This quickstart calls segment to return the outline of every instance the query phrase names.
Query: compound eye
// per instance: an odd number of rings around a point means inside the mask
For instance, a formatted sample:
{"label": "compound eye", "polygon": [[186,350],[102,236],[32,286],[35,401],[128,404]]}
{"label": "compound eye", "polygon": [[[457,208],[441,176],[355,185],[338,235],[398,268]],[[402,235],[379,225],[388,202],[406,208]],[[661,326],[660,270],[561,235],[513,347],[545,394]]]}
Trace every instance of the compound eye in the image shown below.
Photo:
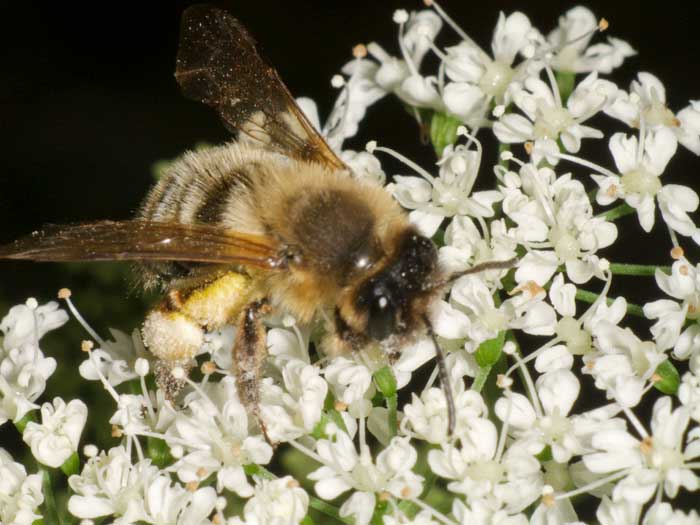
{"label": "compound eye", "polygon": [[383,340],[395,332],[395,320],[396,316],[395,307],[386,295],[380,295],[374,298],[370,306],[367,330],[370,337],[376,340]]}

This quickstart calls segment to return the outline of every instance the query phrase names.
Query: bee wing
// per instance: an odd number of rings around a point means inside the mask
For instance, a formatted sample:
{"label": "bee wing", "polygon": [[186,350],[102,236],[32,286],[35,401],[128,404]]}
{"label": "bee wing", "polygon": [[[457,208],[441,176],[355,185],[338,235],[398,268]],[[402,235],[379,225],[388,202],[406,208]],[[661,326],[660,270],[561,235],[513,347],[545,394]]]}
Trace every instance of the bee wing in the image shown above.
{"label": "bee wing", "polygon": [[243,133],[251,140],[292,158],[320,163],[334,169],[348,169],[309,122],[274,69],[265,62],[257,51],[255,41],[239,21],[224,11],[208,5],[196,5],[184,10],[175,76],[185,96],[215,107],[229,131]]}
{"label": "bee wing", "polygon": [[0,247],[0,259],[10,259],[44,261],[95,261],[118,260],[160,261],[182,261],[223,264],[236,264],[270,270],[278,268],[284,264],[284,250],[269,237],[241,233],[215,226],[134,220],[130,221],[109,221],[63,226],[50,226],[45,230]]}

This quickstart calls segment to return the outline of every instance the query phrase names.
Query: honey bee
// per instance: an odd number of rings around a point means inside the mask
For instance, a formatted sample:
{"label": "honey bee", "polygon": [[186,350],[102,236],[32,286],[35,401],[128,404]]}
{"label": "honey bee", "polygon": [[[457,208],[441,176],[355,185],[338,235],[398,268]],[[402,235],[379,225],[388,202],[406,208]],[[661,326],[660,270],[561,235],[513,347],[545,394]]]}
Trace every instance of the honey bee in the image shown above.
{"label": "honey bee", "polygon": [[359,351],[370,344],[381,344],[391,362],[410,339],[427,330],[435,343],[441,381],[448,400],[449,430],[454,428],[455,413],[444,358],[426,315],[430,304],[441,294],[446,284],[465,273],[512,266],[513,261],[483,263],[457,275],[448,275],[439,266],[436,246],[409,223],[406,213],[384,189],[357,180],[305,117],[276,72],[260,57],[253,39],[237,19],[217,8],[200,4],[184,11],[175,77],[185,95],[215,108],[227,129],[238,135],[232,143],[186,154],[174,163],[149,193],[135,219],[53,227],[0,248],[0,258],[48,261],[136,260],[138,279],[144,288],[163,290],[163,301],[148,313],[142,327],[143,342],[157,359],[156,378],[172,399],[182,385],[170,374],[174,367],[190,368],[206,332],[232,322],[238,327],[233,348],[233,368],[241,401],[266,432],[259,411],[259,383],[266,350],[264,316],[272,311],[292,314],[301,325],[323,317],[329,327],[320,347],[327,354]]}

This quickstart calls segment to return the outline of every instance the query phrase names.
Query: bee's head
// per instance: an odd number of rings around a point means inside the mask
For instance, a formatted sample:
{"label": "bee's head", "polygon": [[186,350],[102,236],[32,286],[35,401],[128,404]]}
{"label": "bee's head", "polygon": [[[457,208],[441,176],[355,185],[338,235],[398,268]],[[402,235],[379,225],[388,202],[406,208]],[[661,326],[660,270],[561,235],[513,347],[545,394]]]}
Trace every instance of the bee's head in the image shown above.
{"label": "bee's head", "polygon": [[355,306],[358,311],[366,312],[366,335],[373,340],[383,340],[392,335],[410,331],[422,314],[430,292],[426,282],[431,280],[437,268],[437,250],[432,241],[411,229],[403,234],[393,255],[386,265],[379,271],[360,284],[355,297]]}

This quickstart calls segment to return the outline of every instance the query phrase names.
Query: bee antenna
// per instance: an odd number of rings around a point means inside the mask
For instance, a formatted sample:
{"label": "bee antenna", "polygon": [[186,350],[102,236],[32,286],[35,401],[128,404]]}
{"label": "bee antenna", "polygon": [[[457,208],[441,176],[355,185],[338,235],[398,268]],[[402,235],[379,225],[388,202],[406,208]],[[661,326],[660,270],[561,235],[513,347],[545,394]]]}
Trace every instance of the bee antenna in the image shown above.
{"label": "bee antenna", "polygon": [[444,279],[430,284],[429,289],[437,289],[452,283],[461,277],[467,275],[479,273],[490,270],[501,269],[509,269],[515,266],[519,259],[516,257],[501,261],[489,261],[481,263],[466,270],[458,272],[456,272]]}
{"label": "bee antenna", "polygon": [[423,314],[423,319],[426,325],[428,333],[434,343],[438,368],[438,372],[442,388],[446,399],[448,415],[448,436],[452,436],[455,428],[456,412],[453,394],[445,360],[445,355],[437,340],[436,335],[430,322],[427,315]]}

